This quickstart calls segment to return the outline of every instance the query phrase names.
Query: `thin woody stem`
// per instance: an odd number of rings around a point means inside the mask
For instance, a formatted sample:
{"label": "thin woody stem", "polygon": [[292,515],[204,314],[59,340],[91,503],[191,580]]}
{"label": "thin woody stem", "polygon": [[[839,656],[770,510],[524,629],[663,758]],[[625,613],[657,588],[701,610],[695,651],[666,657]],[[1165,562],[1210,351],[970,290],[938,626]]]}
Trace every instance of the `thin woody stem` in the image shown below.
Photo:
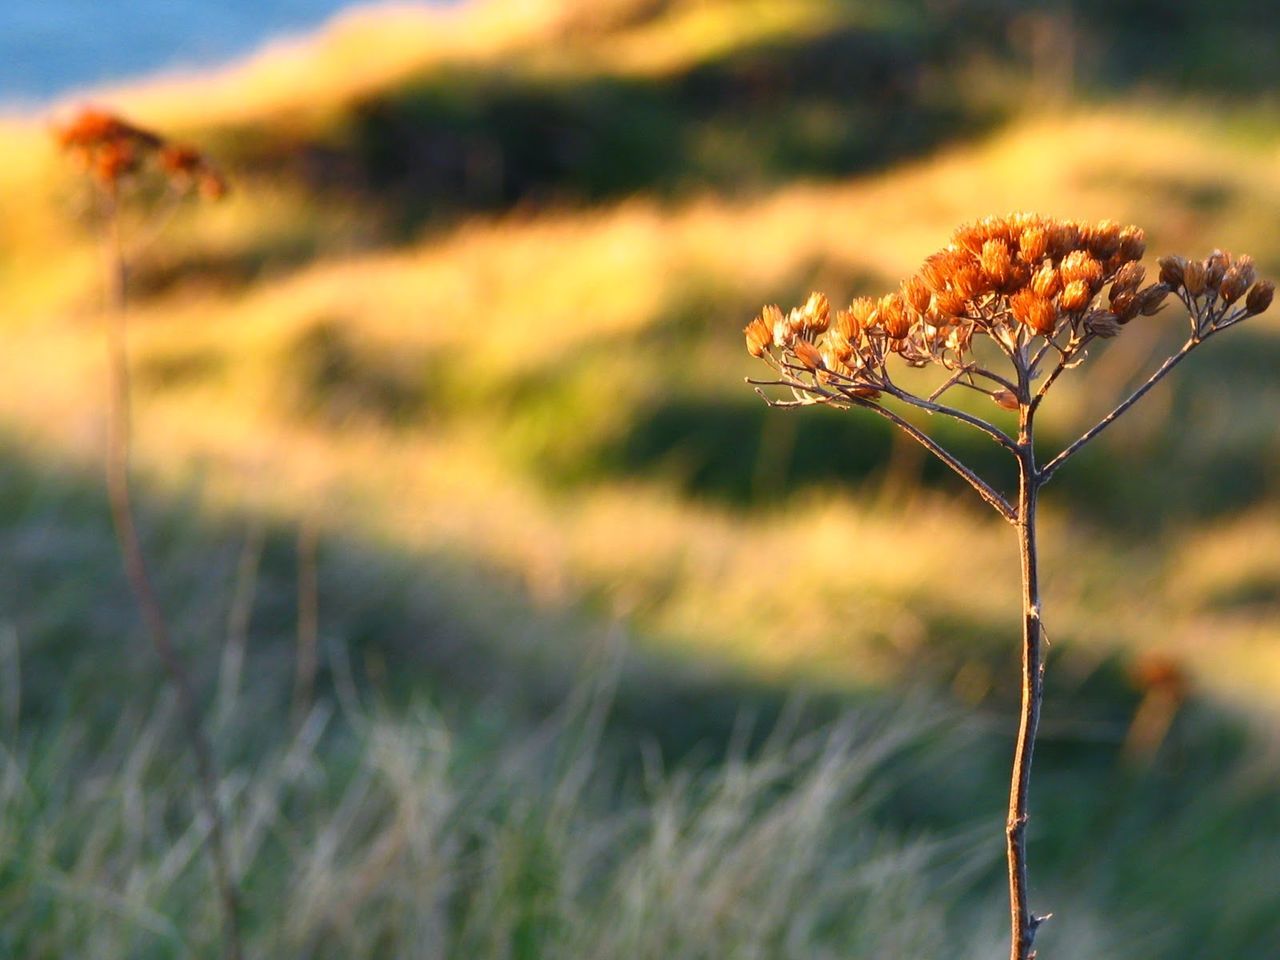
{"label": "thin woody stem", "polygon": [[[976,473],[924,432],[897,413],[869,399],[828,390],[815,384],[804,384],[789,378],[777,381],[764,381],[748,378],[747,382],[757,387],[757,392],[770,406],[789,407],[831,403],[856,405],[873,411],[901,428],[973,487],[977,493],[1010,523],[1016,522],[1016,513],[1007,499]],[[787,386],[810,395],[808,400],[780,401],[770,399],[758,388],[765,386]]]}
{"label": "thin woody stem", "polygon": [[1029,817],[1029,790],[1033,755],[1043,696],[1043,633],[1039,593],[1036,530],[1036,508],[1039,489],[1043,481],[1035,466],[1033,435],[1033,414],[1030,404],[1024,403],[1020,413],[1019,498],[1016,524],[1019,534],[1022,588],[1023,628],[1020,720],[1013,761],[1006,831],[1011,923],[1011,960],[1032,960],[1035,956],[1033,945],[1037,930],[1045,918],[1031,913],[1028,904],[1028,877],[1026,830]]}
{"label": "thin woody stem", "polygon": [[134,516],[130,480],[131,438],[131,391],[126,336],[126,270],[116,196],[112,193],[106,197],[106,254],[109,297],[106,331],[109,379],[107,429],[106,483],[111,514],[126,573],[150,640],[177,695],[197,773],[200,800],[209,823],[209,850],[215,877],[223,926],[223,955],[228,960],[240,960],[243,956],[239,919],[238,892],[231,873],[226,830],[216,796],[218,777],[212,748],[203,730],[198,703],[191,677],[174,644],[148,570]]}
{"label": "thin woody stem", "polygon": [[989,422],[981,418],[947,405],[929,401],[906,392],[889,383],[885,388],[886,392],[904,402],[930,413],[939,413],[945,415],[974,427],[990,437],[1003,447],[1016,455],[1018,451],[1017,446],[1009,436]]}
{"label": "thin woody stem", "polygon": [[894,423],[919,442],[956,473],[967,481],[984,500],[1000,513],[1005,520],[1011,523],[1017,522],[1017,515],[1013,507],[1001,494],[932,438],[895,412],[868,400],[858,399],[857,405],[869,408]]}
{"label": "thin woody stem", "polygon": [[1076,440],[1053,457],[1039,472],[1040,484],[1045,483],[1054,475],[1064,462],[1109,426],[1179,364],[1197,346],[1214,333],[1210,330],[1202,336],[1194,336],[1186,341],[1179,351],[1168,358],[1140,387]]}

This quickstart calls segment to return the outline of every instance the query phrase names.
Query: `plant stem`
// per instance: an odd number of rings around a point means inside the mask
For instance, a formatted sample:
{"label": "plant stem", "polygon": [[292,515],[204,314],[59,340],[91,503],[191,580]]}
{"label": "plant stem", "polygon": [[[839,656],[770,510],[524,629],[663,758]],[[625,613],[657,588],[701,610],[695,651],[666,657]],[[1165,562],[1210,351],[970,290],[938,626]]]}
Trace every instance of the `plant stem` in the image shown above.
{"label": "plant stem", "polygon": [[210,825],[209,847],[223,922],[223,952],[227,960],[240,960],[243,956],[239,926],[238,892],[232,879],[225,827],[216,796],[218,777],[212,748],[202,728],[197,698],[191,678],[173,643],[146,564],[134,516],[130,478],[131,440],[131,386],[127,350],[127,276],[116,197],[112,194],[107,197],[105,214],[108,303],[106,329],[108,376],[106,483],[111,515],[125,570],[150,640],[176,692],[197,771],[200,798]]}
{"label": "plant stem", "polygon": [[1043,694],[1043,636],[1040,608],[1036,530],[1036,504],[1042,479],[1035,465],[1031,411],[1024,403],[1019,436],[1019,492],[1016,524],[1020,540],[1023,619],[1022,672],[1020,721],[1013,762],[1006,830],[1011,920],[1011,960],[1031,960],[1035,955],[1033,944],[1037,929],[1043,919],[1031,913],[1028,904],[1026,833],[1031,768]]}

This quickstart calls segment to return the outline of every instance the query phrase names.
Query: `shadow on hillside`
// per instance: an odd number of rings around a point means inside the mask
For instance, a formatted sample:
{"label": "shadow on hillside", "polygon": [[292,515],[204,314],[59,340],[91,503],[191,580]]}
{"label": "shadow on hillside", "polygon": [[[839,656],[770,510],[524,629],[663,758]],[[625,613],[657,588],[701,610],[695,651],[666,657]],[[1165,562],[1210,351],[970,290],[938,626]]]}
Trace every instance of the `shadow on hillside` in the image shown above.
{"label": "shadow on hillside", "polygon": [[[1123,750],[1148,690],[1121,660],[1074,657],[1068,638],[1054,638],[1053,671],[1037,767],[1035,858],[1045,875],[1098,886],[1103,895],[1142,889],[1145,904],[1177,914],[1180,935],[1228,954],[1270,934],[1273,917],[1264,911],[1223,933],[1207,888],[1254,883],[1257,835],[1280,835],[1269,779],[1232,782],[1251,745],[1239,726],[1203,703],[1188,702],[1156,744],[1134,762]],[[459,728],[495,736],[539,723],[612,656],[606,630],[585,611],[534,603],[521,584],[471,558],[399,551],[338,530],[322,534],[317,560],[322,648],[320,697],[340,696],[348,671],[358,696],[385,709],[427,697]],[[8,444],[0,452],[0,622],[20,640],[23,735],[53,734],[72,717],[109,736],[119,715],[154,700],[157,673],[125,588],[96,478],[30,461]],[[199,489],[175,498],[146,498],[140,514],[161,592],[207,697],[217,670],[246,527],[263,530],[240,708],[230,738],[251,762],[288,723],[284,714],[293,677],[299,532],[287,523],[231,514],[213,518],[203,513]],[[902,683],[919,700],[952,703],[952,692],[986,716],[963,751],[927,741],[884,784],[879,817],[910,832],[996,826],[1005,791],[1014,691],[1011,625],[965,621],[928,608],[925,646],[903,652]],[[647,743],[669,764],[696,756],[712,764],[773,730],[798,691],[777,682],[745,680],[710,662],[662,661],[633,648],[624,658],[607,730],[627,757]],[[791,719],[799,733],[855,704],[886,706],[882,693],[812,690],[807,707]],[[1000,866],[994,855],[985,870],[997,884]],[[974,698],[975,678],[994,692]],[[1189,950],[1179,956],[1199,959],[1213,954]]]}
{"label": "shadow on hillside", "polygon": [[583,204],[640,193],[668,196],[686,188],[756,189],[797,177],[841,176],[882,166],[990,127],[999,117],[992,109],[966,103],[957,88],[937,75],[955,68],[948,46],[901,28],[845,30],[732,51],[722,57],[668,74],[628,78],[599,74],[567,78],[455,67],[437,69],[401,88],[366,97],[349,106],[337,136],[327,135],[324,143],[290,137],[286,130],[227,129],[215,135],[213,152],[252,175],[288,176],[323,192],[357,193],[389,214],[407,234],[426,222],[471,211],[550,203]]}

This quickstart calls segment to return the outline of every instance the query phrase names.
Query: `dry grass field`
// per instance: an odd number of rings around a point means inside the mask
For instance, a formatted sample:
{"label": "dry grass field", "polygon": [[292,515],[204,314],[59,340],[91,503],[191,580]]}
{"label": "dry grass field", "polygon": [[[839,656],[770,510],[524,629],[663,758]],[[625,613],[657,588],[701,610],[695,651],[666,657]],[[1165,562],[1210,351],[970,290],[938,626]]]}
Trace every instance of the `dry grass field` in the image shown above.
{"label": "dry grass field", "polygon": [[[761,305],[824,289],[836,300],[890,289],[965,220],[1015,209],[1143,224],[1151,251],[1204,256],[1215,243],[1257,257],[1262,275],[1280,276],[1280,123],[1263,97],[1232,102],[1159,87],[1022,103],[1017,50],[967,48],[905,5],[799,2],[543,3],[360,15],[215,76],[171,79],[103,95],[122,114],[198,144],[223,164],[234,189],[220,205],[183,207],[146,243],[157,214],[141,199],[129,222],[137,471],[146,539],[170,613],[210,703],[255,956],[727,957],[988,956],[999,950],[1002,793],[1016,692],[1017,559],[1009,533],[948,476],[863,416],[767,410],[749,391],[740,328]],[[1280,686],[1280,327],[1268,316],[1210,345],[1050,487],[1043,504],[1046,614],[1052,650],[1032,849],[1036,892],[1058,915],[1042,936],[1045,957],[1263,957],[1276,945]],[[171,711],[120,576],[97,474],[102,442],[101,256],[78,182],[38,116],[0,124],[0,640],[7,724],[0,787],[0,944],[15,956],[207,956],[218,935],[180,745],[165,732]],[[1069,441],[1180,340],[1182,321],[1171,308],[1101,351],[1046,411],[1053,440]],[[301,528],[316,533],[323,682],[308,725],[289,727]],[[1143,664],[1172,664],[1190,691],[1167,730],[1142,729]],[[226,653],[238,603],[248,614],[246,667],[229,687]],[[939,428],[968,456],[994,472],[997,451]],[[835,79],[800,63],[846,63]]]}

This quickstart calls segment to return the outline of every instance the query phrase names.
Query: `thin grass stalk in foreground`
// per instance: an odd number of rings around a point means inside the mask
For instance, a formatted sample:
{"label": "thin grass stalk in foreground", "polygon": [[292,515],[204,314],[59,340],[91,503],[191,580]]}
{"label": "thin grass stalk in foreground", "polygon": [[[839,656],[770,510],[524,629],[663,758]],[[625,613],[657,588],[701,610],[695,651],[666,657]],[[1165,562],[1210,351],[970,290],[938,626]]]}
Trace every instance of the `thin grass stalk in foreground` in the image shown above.
{"label": "thin grass stalk in foreground", "polygon": [[[896,424],[960,476],[1018,532],[1022,588],[1021,699],[1006,824],[1012,960],[1033,960],[1036,932],[1044,919],[1029,908],[1027,841],[1031,769],[1043,698],[1044,638],[1039,588],[1036,513],[1040,491],[1064,463],[1119,418],[1208,338],[1270,307],[1274,284],[1257,278],[1251,257],[1234,258],[1218,249],[1202,261],[1173,256],[1160,259],[1160,281],[1143,287],[1145,238],[1141,229],[1108,221],[1088,225],[1021,213],[961,227],[946,247],[927,259],[918,274],[878,301],[863,297],[833,314],[826,298],[818,293],[785,316],[777,306],[766,307],[745,329],[748,351],[774,369],[772,378],[750,381],[770,405],[788,407],[822,404],[868,409]],[[1035,418],[1048,391],[1061,375],[1084,362],[1094,341],[1116,336],[1129,322],[1158,314],[1171,292],[1186,306],[1190,330],[1188,341],[1112,411],[1040,466],[1035,451]],[[986,435],[1016,458],[1018,489],[1015,503],[909,419],[905,411],[886,406],[890,400],[929,414],[947,416]],[[947,376],[927,397],[915,394],[893,381],[890,361],[914,367],[939,366]],[[985,397],[998,408],[1017,414],[1015,434],[943,398],[961,389]],[[765,388],[787,388],[790,399],[767,396]]]}
{"label": "thin grass stalk in foreground", "polygon": [[[139,169],[142,158],[155,153],[174,185],[182,183],[178,176],[216,178],[200,156],[183,148],[168,147],[155,135],[110,116],[88,110],[59,134],[64,147],[74,151],[94,175],[95,196],[100,200],[107,296],[105,327],[108,384],[105,475],[110,511],[126,574],[150,641],[178,698],[185,734],[195,763],[200,804],[209,823],[208,849],[216,885],[223,928],[223,952],[227,960],[243,960],[238,889],[232,871],[227,831],[217,796],[219,778],[214,752],[203,728],[200,708],[192,678],[175,645],[147,565],[136,524],[130,478],[132,445],[131,381],[127,347],[128,273],[121,225],[121,182]],[[222,189],[220,179],[206,181],[209,188]]]}

